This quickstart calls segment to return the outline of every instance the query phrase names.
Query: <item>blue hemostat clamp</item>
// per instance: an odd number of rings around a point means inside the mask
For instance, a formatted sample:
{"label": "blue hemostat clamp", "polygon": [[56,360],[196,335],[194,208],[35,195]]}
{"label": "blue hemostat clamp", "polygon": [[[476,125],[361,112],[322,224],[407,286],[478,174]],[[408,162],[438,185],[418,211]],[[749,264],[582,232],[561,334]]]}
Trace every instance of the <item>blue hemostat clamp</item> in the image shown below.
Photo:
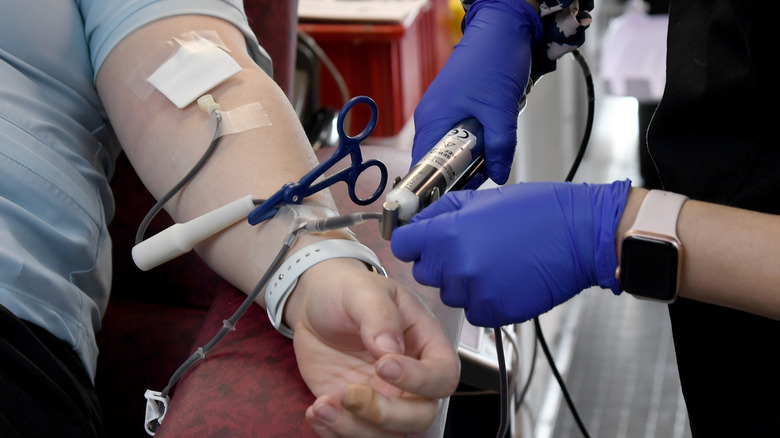
{"label": "blue hemostat clamp", "polygon": [[[376,126],[378,111],[376,103],[370,98],[365,96],[358,96],[348,101],[340,111],[337,122],[337,131],[340,138],[339,144],[333,155],[306,174],[298,182],[285,184],[282,188],[252,211],[248,216],[248,220],[251,225],[256,225],[274,216],[282,204],[301,204],[305,198],[342,180],[348,185],[349,195],[353,202],[359,205],[367,205],[375,201],[384,191],[388,177],[388,172],[386,167],[381,161],[374,159],[363,162],[359,144],[368,137]],[[344,132],[344,122],[350,110],[359,103],[366,103],[371,108],[371,118],[362,132],[353,138]],[[367,169],[375,166],[380,170],[381,174],[380,182],[374,193],[369,198],[360,198],[356,193],[356,186],[359,176]],[[313,183],[347,155],[351,155],[351,165],[315,184]]]}

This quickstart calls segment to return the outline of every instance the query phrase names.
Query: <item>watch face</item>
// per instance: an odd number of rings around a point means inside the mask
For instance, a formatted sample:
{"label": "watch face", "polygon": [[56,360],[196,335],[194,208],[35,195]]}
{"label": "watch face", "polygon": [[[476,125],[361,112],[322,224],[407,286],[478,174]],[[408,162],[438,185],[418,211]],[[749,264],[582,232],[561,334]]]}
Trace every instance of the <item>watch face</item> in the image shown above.
{"label": "watch face", "polygon": [[657,300],[670,301],[676,297],[679,262],[679,252],[677,247],[671,242],[640,236],[628,236],[622,244],[620,274],[621,278],[621,286],[625,291],[638,296]]}

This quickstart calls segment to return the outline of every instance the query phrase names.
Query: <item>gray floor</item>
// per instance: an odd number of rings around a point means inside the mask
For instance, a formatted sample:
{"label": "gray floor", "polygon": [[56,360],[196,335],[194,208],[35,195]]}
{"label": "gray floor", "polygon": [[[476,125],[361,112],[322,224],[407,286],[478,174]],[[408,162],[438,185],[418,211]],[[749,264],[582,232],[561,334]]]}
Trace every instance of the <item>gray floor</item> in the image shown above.
{"label": "gray floor", "polygon": [[[646,437],[690,438],[685,407],[680,388],[666,306],[640,301],[628,296],[614,297],[608,291],[594,290],[581,296],[583,302],[576,332],[573,353],[566,381],[571,395],[590,436],[623,438]],[[582,437],[567,406],[560,406],[552,437]]]}

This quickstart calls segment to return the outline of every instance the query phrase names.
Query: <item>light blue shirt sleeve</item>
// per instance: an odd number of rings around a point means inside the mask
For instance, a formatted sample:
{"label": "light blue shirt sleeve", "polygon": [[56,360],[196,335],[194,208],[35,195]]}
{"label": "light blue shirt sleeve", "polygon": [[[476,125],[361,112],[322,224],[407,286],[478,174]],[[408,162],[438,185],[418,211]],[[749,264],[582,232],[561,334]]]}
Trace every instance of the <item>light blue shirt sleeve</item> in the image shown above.
{"label": "light blue shirt sleeve", "polygon": [[0,0],[0,175],[0,296],[0,303],[21,319],[37,324],[71,345],[82,360],[87,371],[94,379],[98,353],[96,334],[108,303],[111,284],[111,242],[107,226],[113,215],[114,202],[109,183],[115,160],[122,150],[112,130],[94,84],[96,73],[114,47],[132,32],[156,20],[177,15],[196,14],[217,17],[235,25],[245,36],[248,50],[258,64],[270,75],[271,63],[249,26],[240,0]]}
{"label": "light blue shirt sleeve", "polygon": [[242,31],[246,39],[248,51],[258,65],[272,76],[271,58],[259,44],[254,33],[249,26],[241,0],[140,0],[136,1],[118,0],[82,0],[79,6],[84,22],[84,30],[88,45],[93,69],[96,75],[105,59],[114,47],[124,38],[134,31],[154,21],[172,16],[192,14],[216,17],[231,23]]}

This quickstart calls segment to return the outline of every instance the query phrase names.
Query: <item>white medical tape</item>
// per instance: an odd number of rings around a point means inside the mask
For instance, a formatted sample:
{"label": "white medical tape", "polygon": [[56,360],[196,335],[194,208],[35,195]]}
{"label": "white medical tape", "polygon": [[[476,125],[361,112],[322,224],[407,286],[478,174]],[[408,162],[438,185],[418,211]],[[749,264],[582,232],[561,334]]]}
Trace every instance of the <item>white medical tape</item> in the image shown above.
{"label": "white medical tape", "polygon": [[272,122],[264,108],[259,102],[253,102],[228,111],[222,111],[222,120],[220,124],[220,129],[216,136],[222,136],[246,131],[257,128],[268,126],[272,126]]}
{"label": "white medical tape", "polygon": [[145,101],[155,90],[159,91],[178,107],[183,108],[214,87],[241,71],[240,65],[229,55],[229,51],[215,31],[205,30],[201,31],[192,31],[172,38],[159,50],[154,52],[135,69],[128,80],[127,84],[140,100]]}

